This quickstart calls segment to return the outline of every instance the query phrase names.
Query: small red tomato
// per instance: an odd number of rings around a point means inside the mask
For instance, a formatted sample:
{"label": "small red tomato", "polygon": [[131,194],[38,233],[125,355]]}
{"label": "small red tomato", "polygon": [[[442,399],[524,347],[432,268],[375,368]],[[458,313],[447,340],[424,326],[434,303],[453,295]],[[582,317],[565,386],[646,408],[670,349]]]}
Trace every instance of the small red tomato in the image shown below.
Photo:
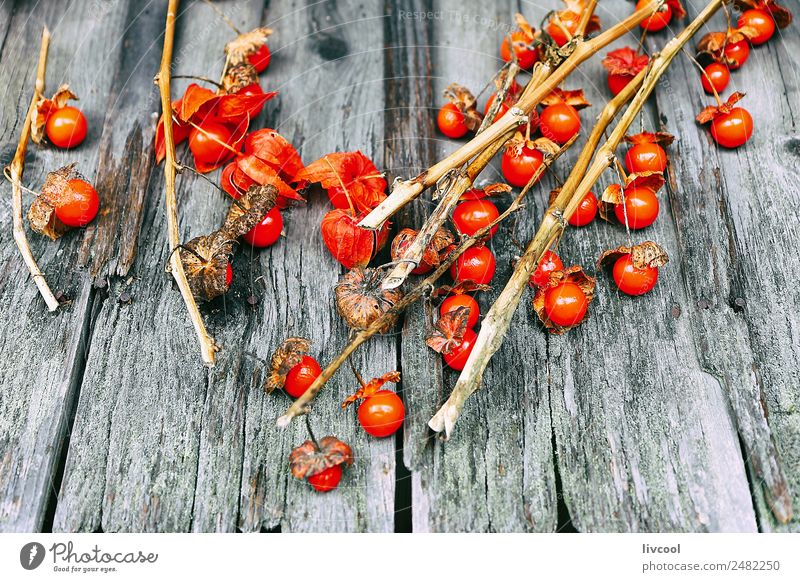
{"label": "small red tomato", "polygon": [[262,73],[269,66],[271,59],[271,54],[266,44],[264,44],[256,51],[247,57],[249,63],[255,68],[258,73]]}
{"label": "small red tomato", "polygon": [[741,146],[751,137],[753,130],[753,120],[749,113],[744,108],[733,108],[729,113],[720,115],[711,121],[711,134],[715,141],[720,145],[727,148],[735,148]]}
{"label": "small red tomato", "polygon": [[565,103],[556,103],[545,108],[540,115],[540,128],[542,135],[552,140],[561,145],[567,142],[580,131],[581,121],[577,110],[573,107]]}
{"label": "small red tomato", "polygon": [[565,281],[545,291],[545,300],[544,311],[548,318],[557,325],[567,327],[580,322],[586,314],[588,307],[588,301],[584,293],[578,285],[569,281]]}
{"label": "small red tomato", "polygon": [[440,315],[443,316],[447,313],[463,307],[469,308],[469,312],[467,322],[467,327],[471,329],[478,323],[480,315],[480,309],[478,303],[472,296],[464,294],[449,295],[442,303],[440,307]]}
{"label": "small red tomato", "polygon": [[726,44],[723,52],[729,63],[730,70],[737,70],[746,62],[749,57],[750,51],[750,47],[747,40],[745,39],[738,42]]}
{"label": "small red tomato", "polygon": [[301,362],[295,366],[287,373],[284,388],[287,393],[294,398],[299,398],[322,372],[320,365],[314,358],[306,355],[302,357]]}
{"label": "small red tomato", "polygon": [[748,40],[754,45],[760,45],[768,41],[773,35],[775,31],[775,24],[771,15],[766,11],[759,9],[751,9],[743,12],[738,21],[737,28],[749,27],[755,30],[757,34]]}
{"label": "small red tomato", "polygon": [[[525,33],[518,31],[510,34],[518,66],[522,69],[530,69],[538,59],[538,52],[536,48],[528,44],[527,37]],[[511,52],[509,49],[509,39],[507,35],[502,42],[500,51],[500,55],[503,61],[508,62],[512,61]]]}
{"label": "small red tomato", "polygon": [[[562,26],[568,31],[571,36],[576,33],[580,20],[580,15],[573,12],[562,12],[559,16]],[[562,46],[570,40],[562,29],[552,18],[546,28],[547,32],[558,46]]]}
{"label": "small red tomato", "polygon": [[280,211],[277,206],[269,211],[262,221],[244,235],[243,238],[247,243],[256,248],[265,248],[270,246],[279,240],[283,227],[283,221]]}
{"label": "small red tomato", "polygon": [[[504,177],[509,184],[518,187],[524,187],[543,163],[544,155],[540,150],[524,146],[520,148],[506,148],[501,159],[501,170]],[[538,182],[541,176],[535,180]]]}
{"label": "small red tomato", "polygon": [[644,228],[651,225],[656,220],[659,209],[659,202],[655,193],[650,188],[637,188],[633,187],[625,191],[625,199],[624,204],[617,204],[614,209],[617,219],[623,224],[625,224],[625,218],[627,215],[628,227],[633,230]]}
{"label": "small red tomato", "polygon": [[530,284],[537,287],[540,287],[544,285],[549,281],[550,273],[557,270],[562,270],[564,267],[563,263],[558,255],[550,250],[546,250],[542,256],[537,266],[530,279]]}
{"label": "small red tomato", "polygon": [[584,226],[590,224],[594,219],[598,211],[598,203],[596,197],[593,192],[588,192],[581,201],[577,208],[569,218],[568,223],[573,226],[578,227]]}
{"label": "small red tomato", "polygon": [[634,77],[630,75],[620,74],[609,74],[607,80],[608,86],[613,95],[619,94],[630,82]]}
{"label": "small red tomato", "polygon": [[311,476],[307,479],[310,485],[318,492],[328,492],[337,488],[342,476],[342,465],[337,465],[328,468],[321,472]]}
{"label": "small red tomato", "polygon": [[701,83],[706,93],[711,94],[715,91],[719,94],[726,88],[730,80],[730,72],[727,66],[721,63],[714,62],[709,64],[704,68],[705,74],[701,75]]}
{"label": "small red tomato", "polygon": [[[235,92],[238,95],[248,96],[261,95],[265,94],[262,88],[258,83],[253,83]],[[258,116],[263,109],[265,103],[261,103],[248,111],[250,118]]]}
{"label": "small red tomato", "polygon": [[229,127],[220,123],[207,121],[198,126],[199,128],[192,127],[189,136],[189,146],[195,159],[208,164],[216,164],[221,162],[232,155],[232,152],[222,144],[230,145],[233,140],[233,132]]}
{"label": "small red tomato", "polygon": [[461,281],[470,280],[480,284],[488,284],[494,276],[496,267],[496,262],[493,253],[485,246],[474,246],[467,249],[450,268],[451,275],[455,281]]}
{"label": "small red tomato", "polygon": [[368,434],[380,438],[392,435],[402,426],[405,415],[405,409],[401,398],[394,392],[387,390],[380,390],[366,398],[358,407],[358,418],[361,425]]}
{"label": "small red tomato", "polygon": [[[672,9],[668,4],[664,4],[660,9],[651,16],[640,23],[641,28],[649,32],[653,32],[661,30],[669,24],[672,16]],[[636,5],[635,10],[637,11],[644,7],[648,0],[639,0]]]}
{"label": "small red tomato", "polygon": [[612,273],[614,280],[620,291],[628,295],[636,296],[644,294],[654,288],[658,278],[658,269],[654,267],[646,267],[643,269],[638,269],[633,265],[631,255],[627,254],[622,256],[615,262]]}
{"label": "small red tomato", "polygon": [[625,158],[625,163],[629,173],[650,172],[663,172],[667,164],[667,155],[661,146],[655,143],[640,143],[632,146],[628,151]]}
{"label": "small red tomato", "polygon": [[84,227],[96,217],[99,207],[99,196],[95,189],[88,183],[80,179],[73,179],[68,181],[68,186],[55,209],[55,214],[61,222],[70,227]]}
{"label": "small red tomato", "polygon": [[461,343],[459,345],[452,348],[450,354],[443,354],[444,361],[450,368],[459,371],[463,369],[472,350],[475,342],[477,338],[477,334],[471,329],[467,329],[463,335]]}
{"label": "small red tomato", "polygon": [[231,285],[233,278],[233,272],[232,267],[230,263],[229,262],[226,266],[226,273],[225,282],[227,288]]}
{"label": "small red tomato", "polygon": [[446,103],[439,111],[437,118],[437,124],[441,133],[448,137],[456,139],[462,137],[467,133],[468,129],[465,123],[465,119],[463,114],[454,103]]}
{"label": "small red tomato", "polygon": [[[453,213],[453,221],[458,231],[464,235],[471,236],[481,229],[488,225],[499,217],[499,212],[496,206],[491,202],[487,200],[468,200],[458,204]],[[496,225],[490,230],[489,239],[497,232],[498,226]]]}
{"label": "small red tomato", "polygon": [[87,133],[87,122],[85,117],[79,109],[71,106],[66,106],[56,110],[47,117],[45,128],[46,134],[51,143],[57,147],[66,149],[75,147],[84,141]]}

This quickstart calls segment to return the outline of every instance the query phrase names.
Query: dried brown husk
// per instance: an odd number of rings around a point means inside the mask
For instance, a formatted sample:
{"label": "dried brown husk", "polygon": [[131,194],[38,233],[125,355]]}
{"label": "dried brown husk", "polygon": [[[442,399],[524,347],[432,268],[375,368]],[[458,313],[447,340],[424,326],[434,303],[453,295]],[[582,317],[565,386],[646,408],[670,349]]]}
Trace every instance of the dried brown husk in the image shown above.
{"label": "dried brown husk", "polygon": [[[355,267],[343,275],[335,288],[335,294],[337,309],[349,327],[358,330],[365,330],[377,319],[388,311],[403,297],[403,293],[398,289],[385,290],[381,288],[383,273],[376,269]],[[378,331],[383,334],[388,331],[397,320],[397,314]]]}
{"label": "dried brown husk", "polygon": [[74,163],[48,173],[41,191],[31,205],[27,215],[30,226],[33,231],[48,237],[52,240],[56,240],[72,228],[58,220],[55,210],[70,188],[68,181],[75,179],[86,180],[76,169]]}
{"label": "dried brown husk", "polygon": [[552,92],[543,98],[540,102],[542,106],[547,106],[562,103],[569,105],[578,110],[582,109],[591,105],[586,98],[582,89],[570,90],[564,90],[556,87]]}
{"label": "dried brown husk", "polygon": [[451,83],[444,91],[444,96],[453,104],[457,107],[464,117],[465,124],[468,130],[475,131],[480,127],[483,118],[476,108],[476,99],[472,93],[465,87],[456,83]]}
{"label": "dried brown husk", "polygon": [[233,94],[251,85],[258,83],[258,73],[254,66],[248,62],[244,61],[229,66],[222,79],[222,89],[227,94]]}
{"label": "dried brown husk", "polygon": [[270,373],[264,387],[267,393],[271,393],[275,390],[284,388],[286,377],[289,371],[297,365],[301,363],[302,359],[308,352],[311,345],[311,341],[305,338],[299,337],[289,337],[272,353],[271,360]]}
{"label": "dried brown husk", "polygon": [[198,236],[181,246],[178,250],[192,294],[198,300],[209,301],[225,293],[228,289],[226,282],[227,268],[234,249],[235,240],[226,235],[221,229],[208,235]]}
{"label": "dried brown husk", "polygon": [[590,305],[594,297],[595,279],[585,273],[581,267],[576,265],[563,270],[558,270],[551,272],[550,277],[546,284],[536,289],[533,301],[533,309],[543,324],[552,334],[559,335],[579,325],[588,318],[589,310],[581,320],[569,326],[561,326],[554,323],[547,317],[544,307],[545,303],[545,295],[547,290],[564,282],[569,282],[577,284],[581,289],[585,295]]}
{"label": "dried brown husk", "polygon": [[608,221],[613,211],[613,207],[624,202],[624,198],[627,191],[636,188],[646,188],[650,189],[655,193],[664,185],[665,179],[662,172],[646,171],[648,172],[631,173],[626,177],[624,190],[620,184],[611,184],[604,191],[598,201],[598,212],[603,220]]}
{"label": "dried brown husk", "polygon": [[352,466],[353,460],[352,449],[344,442],[333,436],[326,436],[319,440],[319,448],[313,440],[307,440],[297,448],[293,449],[289,457],[290,470],[293,476],[298,479],[308,478],[318,474],[332,467],[343,464]]}
{"label": "dried brown husk", "polygon": [[[420,266],[424,266],[434,268],[440,264],[444,257],[448,248],[455,243],[455,238],[451,231],[441,226],[433,236],[429,244],[424,251]],[[398,233],[393,240],[391,247],[391,256],[393,261],[398,261],[402,260],[408,248],[413,242],[417,235],[417,231],[409,228],[405,228]]]}
{"label": "dried brown husk", "polygon": [[658,131],[660,132],[641,132],[637,134],[627,135],[623,138],[626,142],[635,145],[645,143],[652,143],[657,144],[663,147],[671,145],[674,140],[674,136],[667,132]]}
{"label": "dried brown husk", "polygon": [[459,295],[477,292],[482,292],[489,291],[491,287],[489,285],[476,283],[475,281],[470,280],[458,281],[454,286],[446,285],[442,285],[433,291],[431,295],[435,297],[451,295]]}
{"label": "dried brown husk", "polygon": [[720,115],[727,114],[734,108],[735,104],[743,98],[746,94],[739,92],[734,92],[728,97],[727,101],[719,105],[706,107],[696,116],[696,121],[702,124],[708,123]]}
{"label": "dried brown husk", "polygon": [[69,88],[68,84],[62,84],[51,99],[41,98],[38,103],[32,114],[31,125],[31,140],[35,143],[40,144],[44,137],[44,129],[48,118],[53,112],[66,106],[69,100],[78,100],[78,97]]}
{"label": "dried brown husk", "polygon": [[230,206],[225,222],[221,229],[230,239],[235,239],[245,234],[261,222],[267,214],[275,205],[278,194],[277,188],[271,184],[261,185],[256,185],[251,186],[236,202]]}
{"label": "dried brown husk", "polygon": [[670,261],[667,252],[659,245],[652,241],[646,241],[639,244],[631,246],[621,246],[611,250],[604,251],[599,258],[597,262],[597,266],[598,270],[607,265],[612,265],[621,257],[627,255],[631,255],[631,262],[636,269],[655,268],[662,267]]}
{"label": "dried brown husk", "polygon": [[467,328],[467,324],[470,313],[470,308],[465,305],[454,310],[449,311],[439,317],[433,328],[426,338],[426,344],[432,349],[438,353],[445,354],[450,354],[454,348],[458,347],[462,343],[464,334]]}
{"label": "dried brown husk", "polygon": [[374,394],[378,391],[388,382],[396,383],[400,381],[401,375],[399,371],[391,371],[379,377],[373,378],[354,393],[346,398],[341,405],[342,409],[346,409],[351,404],[360,400],[365,399]]}
{"label": "dried brown husk", "polygon": [[242,34],[232,41],[228,42],[225,46],[224,50],[230,65],[234,65],[242,62],[246,62],[248,56],[255,53],[264,45],[273,31],[266,27],[260,27]]}

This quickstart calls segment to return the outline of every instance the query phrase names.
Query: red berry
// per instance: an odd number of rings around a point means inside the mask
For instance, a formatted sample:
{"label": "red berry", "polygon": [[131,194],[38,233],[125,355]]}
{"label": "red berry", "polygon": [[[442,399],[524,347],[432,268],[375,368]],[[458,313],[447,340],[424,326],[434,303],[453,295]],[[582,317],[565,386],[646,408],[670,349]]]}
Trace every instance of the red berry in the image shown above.
{"label": "red berry", "polygon": [[[643,29],[649,32],[653,32],[661,30],[669,24],[672,16],[672,9],[668,4],[664,4],[660,9],[651,16],[644,20],[640,25]],[[648,1],[649,0],[639,0],[636,5],[635,10],[637,11],[643,8]]]}
{"label": "red berry", "polygon": [[47,118],[45,129],[45,133],[52,144],[60,148],[72,148],[77,146],[84,141],[87,133],[87,122],[85,117],[79,109],[71,106],[65,106],[51,113]]}
{"label": "red berry", "polygon": [[728,59],[730,70],[737,70],[746,62],[749,57],[750,51],[750,47],[747,40],[745,39],[737,42],[726,44],[723,52],[726,59]]}
{"label": "red berry", "polygon": [[450,268],[450,273],[454,280],[459,281],[470,280],[480,284],[488,284],[494,276],[496,265],[494,256],[490,250],[484,246],[473,247],[467,249]]}
{"label": "red berry", "polygon": [[723,92],[730,80],[730,72],[727,66],[721,63],[712,62],[704,68],[705,74],[701,74],[701,83],[706,93],[713,94],[715,90],[718,94]]}
{"label": "red berry", "polygon": [[226,270],[225,281],[226,287],[230,287],[231,284],[233,279],[233,272],[232,267],[230,263],[229,262],[226,266]]}
{"label": "red berry", "polygon": [[608,86],[613,95],[619,94],[630,82],[634,77],[630,75],[620,74],[609,74],[607,81]]}
{"label": "red berry", "polygon": [[337,488],[342,476],[342,465],[336,465],[325,470],[307,478],[309,483],[317,492],[328,492]]}
{"label": "red berry", "polygon": [[265,248],[270,246],[279,240],[283,227],[283,221],[280,211],[277,206],[270,210],[261,222],[243,236],[243,238],[247,243],[256,248]]}
{"label": "red berry", "polygon": [[440,315],[443,316],[448,313],[462,307],[467,307],[469,311],[467,322],[467,328],[473,328],[478,323],[480,314],[480,309],[477,302],[472,296],[464,294],[449,295],[442,303],[440,307]]}
{"label": "red berry", "polygon": [[545,293],[544,311],[549,320],[555,324],[564,327],[568,327],[579,323],[585,315],[588,309],[588,299],[578,285],[569,281],[565,281],[549,289]]}
{"label": "red berry", "polygon": [[437,124],[441,133],[448,137],[456,139],[462,137],[467,133],[468,129],[465,123],[465,119],[463,114],[454,103],[446,103],[439,111],[437,118]]}
{"label": "red berry", "polygon": [[578,227],[584,226],[590,224],[596,216],[598,211],[598,203],[596,197],[593,192],[588,192],[579,204],[577,208],[569,218],[568,223],[573,226]]}
{"label": "red berry", "polygon": [[621,291],[626,294],[634,296],[646,293],[655,287],[658,277],[658,269],[654,267],[647,267],[640,269],[634,267],[630,253],[622,256],[615,262],[612,273],[614,280]]}
{"label": "red berry", "polygon": [[530,284],[537,287],[543,286],[549,281],[550,273],[557,270],[562,270],[564,267],[563,263],[557,254],[547,249],[542,256],[535,270],[530,279]]}
{"label": "red berry", "polygon": [[192,127],[189,136],[189,146],[195,159],[208,164],[217,164],[232,156],[233,152],[222,144],[232,145],[233,137],[233,132],[228,126],[215,122],[207,121],[196,127]]}
{"label": "red berry", "polygon": [[741,146],[751,137],[753,130],[753,120],[749,113],[744,108],[733,108],[729,113],[720,115],[713,119],[711,123],[711,134],[715,141],[720,145],[727,148],[733,148]]}
{"label": "red berry", "polygon": [[68,183],[63,195],[55,208],[55,214],[61,222],[70,227],[84,227],[96,217],[99,207],[99,197],[95,189],[86,181],[79,179],[71,179]]}
{"label": "red berry", "polygon": [[[514,147],[506,148],[503,154],[501,162],[501,170],[503,175],[507,182],[513,186],[520,187],[526,186],[543,162],[544,156],[540,150],[526,146],[520,148]],[[536,181],[538,182],[541,176]]]}
{"label": "red berry", "polygon": [[[536,48],[529,45],[527,35],[521,31],[517,31],[510,34],[518,66],[522,69],[530,69],[538,59],[538,52]],[[509,39],[507,35],[502,42],[500,52],[500,56],[506,63],[512,60],[509,48]]]}
{"label": "red berry", "polygon": [[405,415],[405,409],[401,398],[394,392],[387,390],[380,390],[368,397],[358,407],[358,418],[361,425],[368,434],[380,438],[392,435],[402,426]]}
{"label": "red berry", "polygon": [[552,18],[546,28],[547,32],[558,46],[562,46],[567,43],[569,39],[562,29],[563,26],[572,36],[576,33],[580,20],[580,15],[573,12],[559,12],[560,27]]}
{"label": "red berry", "polygon": [[284,388],[287,393],[294,398],[299,398],[322,372],[320,365],[314,358],[306,355],[302,357],[301,362],[295,366],[287,373]]}
{"label": "red berry", "polygon": [[640,143],[632,146],[628,151],[625,158],[625,163],[629,173],[652,172],[663,172],[667,164],[667,155],[661,146],[655,143]]}
{"label": "red berry", "polygon": [[249,63],[255,68],[258,73],[262,73],[269,66],[271,59],[271,54],[266,44],[264,44],[256,51],[247,57]]}
{"label": "red berry", "polygon": [[459,371],[463,369],[472,350],[475,342],[477,338],[477,334],[471,329],[467,329],[463,335],[461,343],[457,346],[453,348],[449,354],[443,354],[444,361],[450,368]]}
{"label": "red berry", "polygon": [[614,209],[617,219],[623,224],[625,224],[625,218],[627,214],[628,227],[633,230],[644,228],[651,225],[656,220],[659,209],[659,203],[655,193],[650,188],[638,188],[634,187],[626,190],[624,204],[617,204]]}
{"label": "red berry", "polygon": [[[468,200],[458,204],[453,213],[453,221],[458,231],[463,234],[469,236],[473,235],[481,229],[487,226],[499,217],[499,212],[497,208],[491,201],[485,200]],[[496,225],[490,230],[489,239],[497,232],[498,226]]]}
{"label": "red berry", "polygon": [[749,39],[753,45],[760,45],[768,41],[773,35],[775,31],[775,23],[770,13],[764,10],[758,9],[751,9],[743,12],[738,21],[737,28],[749,27],[755,30],[757,34]]}
{"label": "red berry", "polygon": [[577,110],[573,107],[565,103],[556,103],[545,108],[540,115],[540,128],[542,135],[562,145],[569,141],[571,138],[579,132],[581,125],[581,121]]}

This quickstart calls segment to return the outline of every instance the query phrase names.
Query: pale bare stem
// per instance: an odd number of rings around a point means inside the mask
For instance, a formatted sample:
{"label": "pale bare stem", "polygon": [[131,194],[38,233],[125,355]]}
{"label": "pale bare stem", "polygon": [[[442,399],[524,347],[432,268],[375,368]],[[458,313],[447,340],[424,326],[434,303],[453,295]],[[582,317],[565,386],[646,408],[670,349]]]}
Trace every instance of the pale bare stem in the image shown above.
{"label": "pale bare stem", "polygon": [[584,10],[581,15],[581,19],[576,29],[576,35],[585,36],[588,25],[595,11],[597,3],[597,0],[589,0]]}
{"label": "pale bare stem", "polygon": [[[510,114],[506,114],[485,132],[475,137],[445,158],[414,178],[396,182],[390,195],[358,224],[364,228],[377,229],[387,220],[406,205],[415,199],[427,188],[437,183],[447,172],[464,164],[514,125]],[[523,92],[516,106],[522,110],[522,114],[527,115],[581,63],[612,42],[633,29],[655,12],[661,0],[651,0],[639,10],[606,31],[589,40],[577,40],[572,54],[551,73],[544,82],[537,85],[535,89]],[[550,66],[545,65],[545,70],[551,70]]]}
{"label": "pale bare stem", "polygon": [[24,170],[25,156],[30,135],[33,115],[36,110],[37,104],[43,94],[47,57],[50,39],[50,32],[46,27],[43,29],[33,95],[24,122],[14,158],[5,172],[12,186],[13,237],[32,278],[47,306],[50,312],[57,310],[60,304],[53,294],[31,251],[24,227],[22,201],[22,192],[23,188],[21,181]]}
{"label": "pale bare stem", "polygon": [[[214,366],[215,354],[218,348],[206,329],[194,298],[190,290],[179,252],[172,252],[170,256],[170,270],[179,288],[200,344],[202,359],[207,366]],[[180,242],[177,213],[177,203],[175,190],[176,170],[178,166],[176,162],[172,119],[172,115],[164,115],[164,138],[166,153],[166,160],[164,168],[165,183],[166,212],[168,227],[168,237],[170,249],[178,249]],[[170,0],[168,5],[162,57],[156,80],[159,89],[163,112],[172,112],[172,106],[170,94],[171,84],[170,78],[176,16],[180,0]]]}
{"label": "pale bare stem", "polygon": [[509,281],[484,319],[473,349],[450,397],[429,422],[429,426],[436,432],[444,432],[446,438],[451,434],[467,398],[479,388],[484,370],[501,343],[530,276],[544,252],[566,227],[565,216],[570,216],[601,175],[613,162],[616,149],[654,88],[658,80],[678,52],[719,8],[725,0],[711,0],[695,20],[665,46],[661,53],[654,56],[649,67],[638,75],[632,83],[642,84],[607,140],[598,150],[590,166],[587,162],[604,131],[624,102],[630,99],[635,88],[629,86],[610,102],[603,111],[576,165],[556,198],[546,213],[539,228],[516,266]]}
{"label": "pale bare stem", "polygon": [[309,387],[286,411],[277,421],[277,426],[286,427],[297,416],[308,413],[310,403],[331,377],[348,359],[355,350],[373,336],[386,328],[401,313],[435,287],[436,282],[466,250],[485,238],[491,230],[521,208],[523,199],[532,184],[536,182],[544,171],[573,143],[574,139],[569,142],[555,155],[547,156],[530,181],[508,208],[489,224],[480,229],[473,236],[464,237],[459,244],[432,273],[419,283],[391,308],[378,318],[365,330],[359,331],[345,347],[322,372]]}

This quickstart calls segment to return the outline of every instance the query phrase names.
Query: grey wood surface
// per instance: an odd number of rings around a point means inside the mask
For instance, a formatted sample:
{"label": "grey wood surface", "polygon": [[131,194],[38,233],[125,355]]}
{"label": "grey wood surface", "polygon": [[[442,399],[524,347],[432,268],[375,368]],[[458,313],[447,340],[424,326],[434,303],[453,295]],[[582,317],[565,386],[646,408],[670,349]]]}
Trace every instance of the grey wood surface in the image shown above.
{"label": "grey wood surface", "polygon": [[[152,81],[160,57],[165,6],[151,0],[0,2],[0,77],[3,81],[0,162],[11,160],[30,95],[42,24],[53,30],[47,78],[48,91],[69,80],[91,125],[86,143],[70,153],[31,145],[24,182],[35,190],[49,170],[74,160],[101,192],[104,212],[93,225],[52,243],[30,233],[32,248],[54,289],[71,302],[55,314],[48,314],[17,254],[11,235],[10,204],[0,204],[0,308],[5,365],[0,370],[0,531],[678,531],[798,531],[800,504],[800,355],[797,282],[798,125],[797,23],[752,56],[731,82],[755,117],[755,137],[739,151],[720,151],[693,117],[709,100],[690,61],[680,56],[660,84],[640,123],[676,134],[658,223],[633,238],[657,240],[672,257],[653,293],[634,299],[620,295],[603,272],[589,322],[562,338],[544,334],[525,297],[505,342],[486,372],[483,389],[470,398],[452,439],[442,443],[425,426],[457,378],[422,341],[439,302],[429,300],[413,307],[396,333],[374,339],[354,359],[365,376],[400,368],[408,421],[398,439],[370,439],[359,427],[354,410],[340,411],[338,404],[357,382],[349,370],[343,368],[315,402],[311,422],[317,435],[335,434],[352,445],[357,459],[336,492],[321,496],[288,475],[287,453],[307,437],[302,422],[277,430],[273,422],[289,402],[283,394],[263,394],[264,362],[286,335],[303,335],[315,341],[311,352],[324,364],[346,343],[348,331],[332,307],[332,288],[342,270],[323,246],[317,225],[329,207],[325,194],[311,188],[308,204],[284,213],[286,239],[264,252],[241,251],[235,259],[233,290],[202,309],[211,333],[223,347],[216,368],[203,368],[183,304],[164,268],[168,257],[161,168],[153,167],[152,138],[159,105]],[[412,175],[459,145],[436,132],[435,116],[444,86],[455,80],[478,92],[499,67],[498,46],[520,8],[535,23],[557,3],[388,0],[383,3],[225,0],[219,4],[240,29],[270,25],[273,61],[261,84],[279,93],[252,127],[274,127],[294,143],[307,163],[330,151],[362,150],[392,177]],[[174,73],[216,76],[223,64],[222,45],[234,35],[203,1],[183,0],[177,28]],[[499,265],[493,289],[478,299],[485,310],[496,296],[545,208],[548,190],[569,172],[572,150],[531,197],[526,208],[491,241]],[[204,180],[184,173],[178,190],[181,236],[188,239],[218,226],[229,202]],[[591,270],[598,253],[628,240],[619,225],[599,223],[565,234],[559,254]],[[599,57],[584,64],[564,86],[585,89],[593,106],[580,114],[586,129],[609,96]],[[603,0],[597,11],[605,26],[631,11],[629,1]],[[399,226],[420,224],[432,202],[427,194],[396,219]],[[651,51],[668,39],[666,31],[647,39]],[[501,179],[495,166],[480,181]],[[691,18],[703,2],[686,2]],[[174,96],[189,82],[175,80]],[[720,13],[710,29],[725,26]],[[616,45],[636,43],[634,33]]]}

